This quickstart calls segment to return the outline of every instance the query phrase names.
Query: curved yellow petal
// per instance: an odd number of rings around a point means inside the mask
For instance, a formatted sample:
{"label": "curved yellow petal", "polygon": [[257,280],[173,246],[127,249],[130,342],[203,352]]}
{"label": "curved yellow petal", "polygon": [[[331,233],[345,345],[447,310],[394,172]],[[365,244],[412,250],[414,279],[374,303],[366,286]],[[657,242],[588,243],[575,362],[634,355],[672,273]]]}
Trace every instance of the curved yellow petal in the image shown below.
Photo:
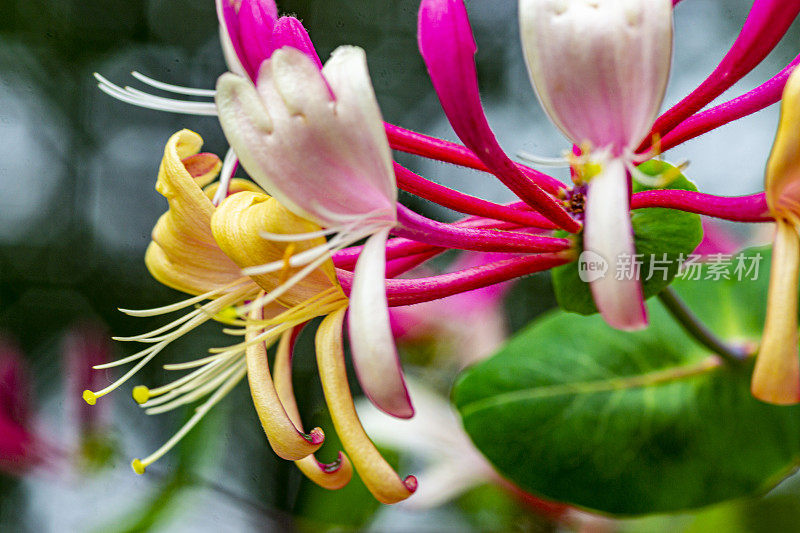
{"label": "curved yellow petal", "polygon": [[[292,344],[293,330],[289,330],[282,335],[276,354],[273,370],[274,376],[274,385],[279,398],[291,420],[298,429],[302,432],[302,422],[293,391],[291,363],[292,357]],[[296,466],[312,481],[321,487],[332,490],[337,490],[347,485],[352,477],[352,465],[346,455],[340,451],[335,462],[328,464],[319,462],[313,454],[299,460],[295,461]]]}
{"label": "curved yellow petal", "polygon": [[[251,181],[239,178],[233,178],[230,182],[228,190],[228,197],[238,192],[248,191],[252,192],[265,193],[258,185]],[[219,186],[219,182],[214,182],[203,189],[206,196],[212,200]]]}
{"label": "curved yellow petal", "polygon": [[800,358],[798,354],[798,272],[800,266],[800,238],[793,224],[780,218],[777,222],[777,231],[774,243],[766,320],[763,333],[762,342],[756,361],[751,387],[752,393],[756,398],[769,403],[786,405],[800,403]]}
{"label": "curved yellow petal", "polygon": [[781,106],[781,114],[777,132],[766,170],[765,186],[767,201],[771,211],[775,214],[783,215],[797,222],[800,217],[800,68],[796,68],[790,77],[784,89]]}
{"label": "curved yellow petal", "polygon": [[376,499],[383,503],[390,504],[405,500],[416,490],[418,480],[413,476],[409,476],[403,480],[385,460],[368,437],[357,416],[347,379],[342,338],[342,328],[346,307],[327,315],[319,327],[316,336],[316,346],[318,366],[324,394],[337,433],[362,480]]}
{"label": "curved yellow petal", "polygon": [[[320,428],[315,428],[307,435],[302,433],[296,428],[283,406],[276,392],[270,373],[268,364],[266,338],[254,343],[257,336],[263,332],[261,327],[247,326],[246,341],[251,343],[246,349],[247,374],[253,403],[270,444],[277,455],[284,459],[295,461],[314,453],[324,442],[324,434]],[[249,313],[249,318],[256,321],[264,318],[262,308],[256,307]]]}
{"label": "curved yellow petal", "polygon": [[[209,154],[197,154],[202,144],[201,136],[188,130],[181,130],[168,140],[159,171],[156,190],[168,199],[169,210],[159,218],[152,235],[153,240],[146,251],[145,262],[152,276],[163,284],[184,292],[197,295],[221,288],[242,277],[239,269],[216,244],[211,231],[210,220],[215,208],[200,186],[216,176],[221,166],[218,158]],[[199,173],[196,177],[191,172]]]}
{"label": "curved yellow petal", "polygon": [[[296,234],[312,232],[320,229],[317,225],[295,215],[267,194],[246,191],[231,195],[222,202],[212,217],[211,224],[213,234],[220,248],[241,268],[256,266],[286,259],[288,250],[293,246],[295,254],[326,243],[323,237],[291,243],[270,241],[260,235],[264,232],[287,234]],[[338,284],[332,261],[326,261],[321,267],[313,271],[277,301],[291,308],[310,299]],[[253,280],[269,293],[289,277],[297,272],[300,268],[289,268],[281,271],[253,276]]]}

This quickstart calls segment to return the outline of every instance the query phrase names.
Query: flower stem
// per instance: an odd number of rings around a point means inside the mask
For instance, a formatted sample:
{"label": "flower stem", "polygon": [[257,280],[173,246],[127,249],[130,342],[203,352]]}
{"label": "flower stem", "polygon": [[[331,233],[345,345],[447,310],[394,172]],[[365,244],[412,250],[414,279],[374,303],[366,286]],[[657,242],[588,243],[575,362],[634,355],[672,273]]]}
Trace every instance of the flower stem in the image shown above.
{"label": "flower stem", "polygon": [[727,345],[720,339],[701,321],[692,312],[689,308],[678,296],[672,288],[666,286],[658,295],[661,302],[669,312],[689,335],[695,339],[699,344],[707,348],[722,358],[727,364],[738,365],[749,355],[743,351]]}

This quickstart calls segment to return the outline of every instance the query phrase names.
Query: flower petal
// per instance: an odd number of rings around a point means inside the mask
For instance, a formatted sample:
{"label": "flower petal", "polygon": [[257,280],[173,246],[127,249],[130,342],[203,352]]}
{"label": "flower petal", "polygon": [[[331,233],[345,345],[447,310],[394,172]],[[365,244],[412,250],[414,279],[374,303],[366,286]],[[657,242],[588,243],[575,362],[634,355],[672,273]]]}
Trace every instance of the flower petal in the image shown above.
{"label": "flower petal", "polygon": [[[290,330],[282,335],[276,354],[273,371],[274,375],[274,385],[279,398],[291,420],[298,429],[302,431],[302,424],[300,415],[295,399],[292,382],[292,355],[294,331]],[[319,462],[313,454],[299,460],[295,461],[296,466],[312,481],[321,487],[333,490],[339,489],[347,485],[352,477],[352,465],[346,455],[340,451],[335,462],[327,464]]]}
{"label": "flower petal", "polygon": [[417,488],[417,479],[410,475],[403,481],[380,454],[365,432],[357,416],[347,379],[342,336],[342,328],[346,308],[342,308],[326,317],[319,326],[316,337],[317,361],[324,394],[337,433],[362,480],[376,499],[386,504],[396,503],[409,497]]}
{"label": "flower petal", "polygon": [[[288,234],[303,233],[319,230],[318,226],[293,214],[274,199],[263,193],[245,191],[231,195],[221,203],[211,220],[213,235],[221,249],[241,268],[256,266],[286,259],[290,246],[298,253],[325,243],[322,237],[293,243],[271,241],[262,237],[261,232]],[[288,308],[300,304],[337,285],[335,271],[331,261],[326,261],[277,300]],[[287,268],[281,271],[251,276],[266,292],[272,291],[286,279],[298,272],[300,268]]]}
{"label": "flower petal", "polygon": [[670,0],[623,0],[556,2],[549,0],[521,0],[519,4],[521,37],[531,79],[544,109],[555,124],[575,145],[589,141],[596,148],[612,147],[615,156],[624,150],[635,148],[649,131],[656,117],[664,95],[669,73],[672,48],[672,6]]}
{"label": "flower petal", "polygon": [[363,51],[353,48],[339,48],[325,68],[337,101],[332,99],[326,80],[311,59],[298,50],[283,47],[260,70],[257,91],[246,79],[229,74],[223,75],[218,82],[216,99],[222,126],[242,165],[257,183],[295,213],[326,227],[341,224],[349,218],[379,211],[393,212],[396,196],[390,150],[376,101],[369,81]]}
{"label": "flower petal", "polygon": [[241,0],[238,10],[237,16],[239,27],[239,36],[246,62],[252,75],[256,76],[259,68],[263,61],[271,56],[274,49],[272,45],[272,38],[273,28],[278,17],[277,6],[273,0]]}
{"label": "flower petal", "polygon": [[624,162],[619,159],[610,159],[602,164],[602,171],[589,182],[586,206],[586,215],[584,235],[584,253],[596,254],[609,265],[606,273],[589,282],[595,303],[606,322],[613,327],[624,330],[634,330],[646,327],[647,321],[639,275],[636,267],[632,225],[630,218],[628,183]]}
{"label": "flower petal", "polygon": [[353,284],[350,296],[349,333],[353,361],[359,381],[364,392],[377,407],[391,415],[401,418],[410,418],[414,414],[392,334],[385,289],[385,246],[389,231],[385,228],[368,239],[360,255],[354,271]]}
{"label": "flower petal", "polygon": [[786,215],[790,214],[796,219],[800,218],[800,69],[795,69],[787,82],[783,92],[780,121],[773,147],[767,165],[765,183],[766,198],[772,212]]}
{"label": "flower petal", "polygon": [[[169,201],[169,209],[158,221],[153,231],[153,241],[146,251],[145,262],[153,277],[163,284],[190,294],[201,294],[221,288],[242,277],[237,266],[218,247],[211,232],[210,221],[215,208],[199,185],[204,184],[218,172],[221,165],[218,158],[209,154],[196,154],[202,145],[200,136],[188,130],[182,130],[171,137],[167,143],[159,172],[156,188]],[[196,179],[190,171],[200,172]]]}
{"label": "flower petal", "polygon": [[[307,434],[303,434],[296,428],[283,406],[274,387],[269,370],[265,340],[251,343],[246,349],[247,374],[253,403],[271,446],[277,455],[284,459],[296,461],[314,453],[323,444],[324,434],[320,428],[316,428]],[[261,328],[254,326],[247,327],[246,341],[254,341],[257,336],[262,333]],[[249,319],[256,321],[264,318],[262,309],[257,307],[250,312]]]}
{"label": "flower petal", "polygon": [[294,17],[286,16],[282,16],[276,23],[273,29],[272,44],[274,51],[286,46],[298,49],[314,61],[318,68],[322,69],[322,63],[305,28],[299,20]]}
{"label": "flower petal", "polygon": [[761,344],[754,369],[751,388],[753,396],[765,402],[784,405],[800,403],[800,359],[798,355],[798,282],[800,266],[800,238],[795,227],[787,220],[778,220],[776,237],[774,243],[766,319]]}

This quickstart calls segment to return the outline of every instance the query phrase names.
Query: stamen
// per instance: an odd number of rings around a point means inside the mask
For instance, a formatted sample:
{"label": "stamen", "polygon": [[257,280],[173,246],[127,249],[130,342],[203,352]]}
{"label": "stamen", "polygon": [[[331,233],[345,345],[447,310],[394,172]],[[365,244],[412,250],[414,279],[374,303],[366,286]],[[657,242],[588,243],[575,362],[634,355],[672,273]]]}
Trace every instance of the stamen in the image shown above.
{"label": "stamen", "polygon": [[[148,391],[149,397],[145,403],[139,404],[146,409],[161,405],[181,396],[181,395],[190,393],[219,375],[242,358],[232,357],[221,358],[214,362],[214,364],[209,364],[195,372],[191,373],[192,380],[187,381],[155,398],[153,398],[152,391]],[[159,389],[165,389],[175,384],[174,382]],[[235,355],[241,356],[244,352],[239,352]]]}
{"label": "stamen", "polygon": [[279,298],[308,275],[315,269],[331,257],[331,253],[326,253],[314,261],[306,266],[286,281],[264,296],[260,296],[251,302],[239,308],[239,314],[249,313],[251,309],[263,307]]}
{"label": "stamen", "polygon": [[528,162],[542,166],[557,168],[566,167],[570,167],[570,162],[568,158],[564,156],[558,157],[552,157],[540,156],[523,151],[516,154],[521,159]]}
{"label": "stamen", "polygon": [[213,205],[218,206],[227,197],[231,181],[238,165],[238,159],[232,148],[229,148],[223,161],[223,165],[219,177],[219,184],[212,201]]}
{"label": "stamen", "polygon": [[83,391],[83,399],[90,405],[95,405],[97,399],[113,391],[123,384],[134,375],[159,353],[165,347],[169,344],[169,341],[164,341],[148,349],[149,353],[138,363],[119,379],[107,387],[99,391],[95,392],[88,390]]}
{"label": "stamen", "polygon": [[154,415],[164,413],[186,404],[191,403],[205,396],[215,389],[222,385],[231,375],[245,368],[245,361],[240,361],[223,372],[218,376],[210,380],[203,385],[198,387],[191,392],[182,397],[160,406],[146,409],[145,413],[149,415]]}
{"label": "stamen", "polygon": [[170,305],[154,308],[142,310],[132,310],[119,308],[119,311],[130,316],[139,317],[147,317],[165,314],[182,309],[211,298],[219,293],[229,289],[233,289],[240,285],[246,285],[253,282],[248,278],[242,278],[222,287],[188,299]]}
{"label": "stamen", "polygon": [[413,476],[409,476],[402,480],[380,454],[362,427],[357,415],[347,380],[342,335],[342,329],[346,307],[343,307],[325,318],[317,330],[316,341],[317,360],[324,394],[336,430],[356,469],[370,492],[381,502],[389,504],[405,500],[417,489],[417,479]]}
{"label": "stamen", "polygon": [[244,377],[246,373],[246,369],[243,366],[237,373],[232,376],[202,405],[197,409],[195,413],[179,431],[154,453],[144,459],[134,459],[131,464],[132,468],[138,474],[143,474],[146,468],[160,458],[176,445],[208,412],[215,405],[231,391]]}
{"label": "stamen", "polygon": [[215,90],[192,88],[164,83],[149,77],[137,71],[132,71],[131,75],[140,81],[152,87],[177,94],[181,94],[193,96],[201,96],[213,98],[216,94]]}
{"label": "stamen", "polygon": [[141,107],[158,110],[194,115],[216,116],[217,112],[215,104],[210,102],[196,102],[165,98],[147,94],[132,88],[122,88],[108,80],[98,73],[94,73],[94,77],[98,80],[98,88],[110,96],[127,103]]}
{"label": "stamen", "polygon": [[[107,387],[97,392],[86,390],[83,394],[83,398],[89,405],[94,405],[97,399],[111,392],[124,383],[141,369],[172,341],[210,319],[209,315],[201,314],[196,315],[172,333],[159,337],[138,341],[142,342],[153,342],[155,345],[133,355],[103,366],[105,367],[116,366],[141,358],[138,363],[119,379]],[[203,306],[203,308],[212,313],[242,300],[242,294],[247,289],[243,289],[225,295]]]}

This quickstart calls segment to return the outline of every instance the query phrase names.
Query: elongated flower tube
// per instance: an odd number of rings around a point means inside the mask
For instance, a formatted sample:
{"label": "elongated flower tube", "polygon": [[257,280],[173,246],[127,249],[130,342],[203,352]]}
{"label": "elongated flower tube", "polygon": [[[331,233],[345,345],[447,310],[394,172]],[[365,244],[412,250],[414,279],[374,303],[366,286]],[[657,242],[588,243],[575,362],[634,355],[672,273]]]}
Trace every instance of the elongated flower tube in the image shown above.
{"label": "elongated flower tube", "polygon": [[669,73],[672,45],[672,3],[668,0],[520,0],[519,6],[522,41],[531,79],[540,101],[548,116],[574,145],[590,148],[577,171],[579,178],[588,182],[584,240],[584,249],[599,255],[610,264],[609,274],[591,282],[592,295],[602,316],[613,327],[629,330],[645,327],[647,321],[640,284],[633,261],[622,262],[635,254],[629,211],[630,183],[626,172],[633,169],[634,150],[650,130],[662,101]]}
{"label": "elongated flower tube", "polygon": [[779,126],[766,169],[765,184],[767,203],[776,223],[766,321],[752,381],[752,392],[755,397],[767,402],[777,404],[800,404],[800,360],[798,356],[798,273],[800,266],[800,166],[800,70],[795,70],[784,89]]}
{"label": "elongated flower tube", "polygon": [[[383,284],[385,265],[384,248],[389,232],[397,223],[397,191],[391,153],[367,69],[364,51],[354,47],[341,47],[334,52],[322,71],[304,54],[292,48],[278,50],[262,65],[256,85],[241,76],[226,74],[219,79],[216,99],[223,130],[244,167],[257,183],[293,212],[318,224],[336,236],[318,250],[321,255],[344,247],[365,237],[369,239],[355,269],[356,274],[352,289],[349,326],[353,358],[359,380],[366,394],[378,407],[395,416],[406,418],[414,415],[392,338]],[[265,270],[274,269],[278,265],[265,265]],[[249,274],[257,274],[260,269],[250,269]]]}

